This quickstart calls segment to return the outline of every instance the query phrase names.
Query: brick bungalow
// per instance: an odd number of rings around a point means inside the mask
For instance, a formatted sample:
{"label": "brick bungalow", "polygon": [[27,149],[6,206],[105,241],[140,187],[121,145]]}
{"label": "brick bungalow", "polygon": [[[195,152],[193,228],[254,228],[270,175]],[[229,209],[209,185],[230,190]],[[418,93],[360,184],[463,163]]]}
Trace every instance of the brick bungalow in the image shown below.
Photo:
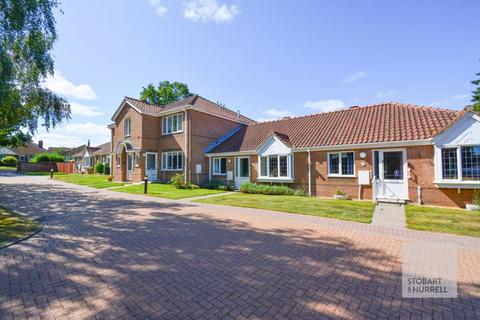
{"label": "brick bungalow", "polygon": [[226,134],[247,125],[254,123],[255,121],[195,94],[194,95],[183,100],[163,106],[150,104],[130,97],[125,97],[116,111],[112,118],[113,123],[109,127],[112,133],[111,138],[112,151],[114,155],[112,159],[112,168],[114,180],[139,182],[147,176],[152,181],[169,181],[176,173],[184,173],[187,180],[200,184],[206,183],[208,175],[208,162],[204,152],[205,148]]}
{"label": "brick bungalow", "polygon": [[237,187],[244,181],[287,184],[304,190],[311,195],[331,197],[337,190],[345,192],[354,198],[394,201],[410,201],[427,204],[463,207],[472,200],[473,189],[480,189],[480,116],[468,109],[458,111],[396,103],[387,103],[363,107],[354,107],[344,110],[254,124],[242,128],[206,152],[211,167],[210,180],[224,180],[233,179]]}
{"label": "brick bungalow", "polygon": [[473,189],[480,188],[480,116],[469,109],[459,111],[395,103],[387,103],[267,122],[259,123],[198,96],[194,96],[167,106],[156,106],[130,98],[125,98],[112,119],[112,144],[115,155],[113,173],[116,180],[140,181],[146,175],[152,180],[168,181],[174,173],[184,172],[190,181],[201,184],[208,180],[233,183],[237,188],[245,181],[291,185],[313,196],[331,196],[338,190],[345,192],[354,198],[394,201],[409,201],[428,204],[463,207],[472,200]]}
{"label": "brick bungalow", "polygon": [[19,162],[29,162],[36,154],[40,153],[47,152],[47,150],[43,148],[43,141],[39,140],[37,145],[33,141],[28,141],[23,145],[16,147],[0,147],[0,160],[5,156],[13,156],[17,158]]}

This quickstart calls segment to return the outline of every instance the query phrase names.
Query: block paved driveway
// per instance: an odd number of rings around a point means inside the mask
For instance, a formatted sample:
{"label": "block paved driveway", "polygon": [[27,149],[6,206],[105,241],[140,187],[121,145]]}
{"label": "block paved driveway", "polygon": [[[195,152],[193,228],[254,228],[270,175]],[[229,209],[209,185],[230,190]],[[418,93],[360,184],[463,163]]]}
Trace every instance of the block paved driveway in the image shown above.
{"label": "block paved driveway", "polygon": [[[480,319],[480,245],[477,239],[438,235],[304,216],[248,209],[195,204],[184,201],[169,201],[53,182],[44,177],[1,176],[0,181],[0,204],[20,212],[38,216],[45,225],[43,231],[26,241],[0,251],[0,319],[80,319],[84,318],[143,319],[452,319]],[[401,248],[405,243],[425,240],[457,244],[459,248],[459,297],[455,299],[401,299]]]}

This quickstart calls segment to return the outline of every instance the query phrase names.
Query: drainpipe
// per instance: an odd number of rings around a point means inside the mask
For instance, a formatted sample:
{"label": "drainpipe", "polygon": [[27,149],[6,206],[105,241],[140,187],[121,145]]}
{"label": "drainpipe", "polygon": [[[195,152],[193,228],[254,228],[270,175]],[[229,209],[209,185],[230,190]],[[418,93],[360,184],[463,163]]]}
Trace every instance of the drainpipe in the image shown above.
{"label": "drainpipe", "polygon": [[208,169],[208,173],[209,181],[211,181],[212,176],[211,172],[212,168],[212,160],[211,155],[208,155],[208,165],[209,165]]}
{"label": "drainpipe", "polygon": [[308,193],[310,197],[312,196],[311,183],[311,156],[310,149],[307,149],[308,159]]}
{"label": "drainpipe", "polygon": [[421,186],[417,186],[417,201],[419,205],[422,205],[422,190]]}
{"label": "drainpipe", "polygon": [[189,147],[188,140],[188,119],[187,115],[188,115],[186,108],[184,110],[185,117],[184,118],[184,124],[185,122],[184,129],[184,144],[185,142],[184,149],[184,154],[185,180],[185,184],[188,180],[188,164],[189,152],[188,145]]}

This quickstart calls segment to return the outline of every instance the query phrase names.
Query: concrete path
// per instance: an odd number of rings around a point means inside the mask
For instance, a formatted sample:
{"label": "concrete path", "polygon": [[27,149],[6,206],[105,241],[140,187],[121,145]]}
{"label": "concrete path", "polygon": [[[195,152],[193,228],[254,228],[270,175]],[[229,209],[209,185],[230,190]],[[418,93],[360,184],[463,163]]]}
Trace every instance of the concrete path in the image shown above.
{"label": "concrete path", "polygon": [[372,224],[374,225],[387,227],[394,228],[406,228],[406,219],[405,206],[401,204],[383,203],[378,203],[375,209],[374,214],[372,218]]}
{"label": "concrete path", "polygon": [[[480,319],[480,239],[451,236],[269,211],[201,204],[100,190],[52,181],[43,177],[0,177],[0,204],[23,213],[40,215],[45,225],[43,231],[27,241],[0,251],[0,319],[34,318],[61,319],[374,319]],[[458,245],[458,299],[406,299],[401,297],[402,247],[407,243],[412,244],[429,241]]]}

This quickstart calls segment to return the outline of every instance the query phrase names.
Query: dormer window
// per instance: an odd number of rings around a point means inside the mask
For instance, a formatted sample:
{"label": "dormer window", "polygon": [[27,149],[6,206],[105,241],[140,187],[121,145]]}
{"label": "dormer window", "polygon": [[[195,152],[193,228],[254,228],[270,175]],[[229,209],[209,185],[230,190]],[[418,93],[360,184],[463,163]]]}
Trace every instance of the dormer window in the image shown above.
{"label": "dormer window", "polygon": [[131,118],[128,118],[124,120],[124,136],[127,137],[131,135]]}
{"label": "dormer window", "polygon": [[180,113],[168,116],[162,118],[162,134],[169,134],[178,133],[183,131],[183,113]]}

